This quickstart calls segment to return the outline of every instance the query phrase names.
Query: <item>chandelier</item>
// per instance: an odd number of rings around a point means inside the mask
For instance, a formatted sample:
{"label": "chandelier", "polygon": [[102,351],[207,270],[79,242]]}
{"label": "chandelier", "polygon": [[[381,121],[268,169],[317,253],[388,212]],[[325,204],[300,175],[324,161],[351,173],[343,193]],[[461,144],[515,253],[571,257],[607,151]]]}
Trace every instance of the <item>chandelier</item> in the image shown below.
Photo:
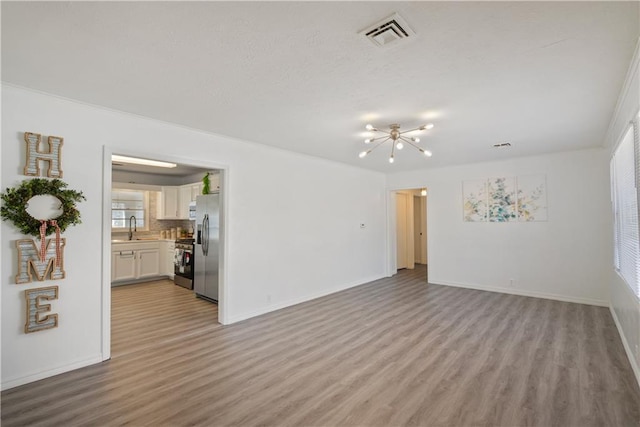
{"label": "chandelier", "polygon": [[388,131],[379,129],[368,123],[365,128],[371,132],[379,132],[384,135],[365,139],[363,143],[368,144],[374,143],[375,144],[370,150],[362,151],[359,155],[360,159],[366,156],[374,150],[389,140],[392,142],[391,151],[389,159],[389,163],[394,163],[394,159],[395,149],[400,150],[404,148],[404,142],[417,149],[427,157],[431,157],[432,155],[431,151],[424,149],[417,145],[421,140],[417,137],[411,136],[413,137],[403,136],[406,134],[418,131],[430,130],[435,126],[431,123],[430,123],[405,131],[400,131],[400,124],[393,124],[389,125],[390,130]]}

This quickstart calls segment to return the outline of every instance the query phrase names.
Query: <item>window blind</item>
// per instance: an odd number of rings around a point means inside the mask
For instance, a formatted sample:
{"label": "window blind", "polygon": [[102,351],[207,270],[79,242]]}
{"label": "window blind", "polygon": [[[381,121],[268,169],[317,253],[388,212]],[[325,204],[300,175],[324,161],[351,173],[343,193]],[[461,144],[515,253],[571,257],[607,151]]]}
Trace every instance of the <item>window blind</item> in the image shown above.
{"label": "window blind", "polygon": [[636,152],[633,128],[629,128],[614,154],[612,162],[612,176],[614,195],[614,211],[615,231],[614,235],[615,247],[615,268],[637,296],[640,296],[640,291],[638,283],[640,262],[640,245],[638,229],[638,193],[636,187],[636,166],[638,162],[636,158]]}

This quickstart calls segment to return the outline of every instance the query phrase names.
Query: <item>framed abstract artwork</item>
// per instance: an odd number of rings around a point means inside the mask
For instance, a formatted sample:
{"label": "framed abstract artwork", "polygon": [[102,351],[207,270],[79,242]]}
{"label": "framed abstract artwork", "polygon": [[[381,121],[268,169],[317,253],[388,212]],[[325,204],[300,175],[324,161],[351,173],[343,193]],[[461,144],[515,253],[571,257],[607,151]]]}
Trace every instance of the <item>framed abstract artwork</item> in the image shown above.
{"label": "framed abstract artwork", "polygon": [[546,175],[529,175],[527,176],[519,176],[517,180],[517,203],[518,221],[528,222],[535,221],[547,221],[547,215]]}
{"label": "framed abstract artwork", "polygon": [[488,199],[488,222],[506,222],[517,220],[516,209],[516,186],[514,177],[497,177],[488,179],[487,185]]}
{"label": "framed abstract artwork", "polygon": [[463,182],[463,211],[464,221],[469,222],[487,221],[487,180],[471,180]]}
{"label": "framed abstract artwork", "polygon": [[463,221],[468,222],[518,222],[547,221],[546,175],[528,175],[516,177],[500,177],[463,181]]}

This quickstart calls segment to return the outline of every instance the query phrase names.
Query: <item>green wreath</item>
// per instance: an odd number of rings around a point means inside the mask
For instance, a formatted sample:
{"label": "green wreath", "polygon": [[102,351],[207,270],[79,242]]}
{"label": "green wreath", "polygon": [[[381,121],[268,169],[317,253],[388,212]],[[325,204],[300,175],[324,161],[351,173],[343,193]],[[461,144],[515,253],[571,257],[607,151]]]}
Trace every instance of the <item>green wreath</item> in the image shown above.
{"label": "green wreath", "polygon": [[[25,180],[15,188],[8,188],[0,196],[4,204],[0,208],[0,217],[4,220],[9,220],[24,234],[39,237],[41,221],[30,216],[26,210],[28,202],[32,197],[40,195],[51,195],[60,200],[63,213],[56,220],[59,228],[62,232],[69,226],[81,223],[80,213],[76,207],[76,203],[86,199],[82,192],[66,189],[68,185],[59,179],[52,180],[40,178]],[[46,236],[54,233],[56,229],[52,224],[47,225]]]}

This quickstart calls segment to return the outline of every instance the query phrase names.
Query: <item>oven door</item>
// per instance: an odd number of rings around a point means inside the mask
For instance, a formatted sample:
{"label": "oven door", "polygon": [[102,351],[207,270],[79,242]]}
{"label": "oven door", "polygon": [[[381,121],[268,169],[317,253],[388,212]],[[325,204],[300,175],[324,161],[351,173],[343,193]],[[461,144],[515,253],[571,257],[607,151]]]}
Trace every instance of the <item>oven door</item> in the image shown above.
{"label": "oven door", "polygon": [[193,277],[194,271],[193,267],[194,263],[193,254],[193,245],[184,245],[176,244],[174,259],[174,283],[189,289],[193,289]]}
{"label": "oven door", "polygon": [[187,248],[176,245],[175,253],[174,272],[175,275],[179,275],[184,277],[193,278],[193,249],[190,247]]}

